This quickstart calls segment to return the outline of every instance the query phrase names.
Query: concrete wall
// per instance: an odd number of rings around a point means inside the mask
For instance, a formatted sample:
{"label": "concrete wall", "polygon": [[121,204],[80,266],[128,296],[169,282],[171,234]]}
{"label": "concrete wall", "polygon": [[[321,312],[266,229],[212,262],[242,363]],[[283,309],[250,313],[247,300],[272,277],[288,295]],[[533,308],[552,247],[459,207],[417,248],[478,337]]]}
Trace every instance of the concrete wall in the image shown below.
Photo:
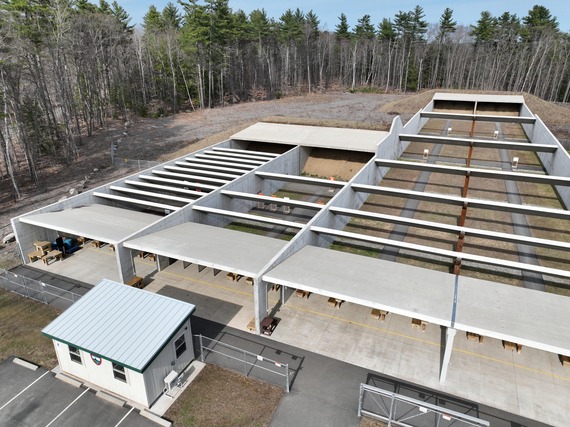
{"label": "concrete wall", "polygon": [[[551,175],[567,177],[570,175],[570,156],[557,139],[550,131],[537,115],[535,124],[532,130],[531,137],[532,143],[553,145],[559,147],[553,154],[541,152],[537,154],[548,174]],[[566,209],[570,209],[570,187],[566,186],[555,186],[562,203]]]}

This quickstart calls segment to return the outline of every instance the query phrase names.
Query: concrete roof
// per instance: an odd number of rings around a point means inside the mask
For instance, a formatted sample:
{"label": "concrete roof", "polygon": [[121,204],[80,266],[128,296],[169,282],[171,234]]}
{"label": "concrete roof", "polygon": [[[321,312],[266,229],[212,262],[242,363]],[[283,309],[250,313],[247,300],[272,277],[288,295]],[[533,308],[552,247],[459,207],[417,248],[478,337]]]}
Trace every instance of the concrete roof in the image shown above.
{"label": "concrete roof", "polygon": [[[333,297],[357,304],[377,308],[408,317],[416,318],[437,324],[513,342],[558,354],[570,355],[570,299],[543,292],[496,283],[382,260],[318,247],[307,246],[262,276],[264,281]],[[454,310],[455,295],[457,303]]]}
{"label": "concrete roof", "polygon": [[195,310],[194,305],[153,293],[131,287],[105,279],[42,330],[43,334],[51,338],[71,345],[122,365],[142,373],[176,332]]}
{"label": "concrete roof", "polygon": [[236,273],[246,276],[254,276],[286,245],[286,241],[223,228],[195,223],[186,223],[125,242],[125,247],[141,251],[149,252],[217,269]]}
{"label": "concrete roof", "polygon": [[570,355],[570,298],[544,292],[522,288],[460,276],[457,299],[457,310],[455,327],[459,329],[477,333],[481,335],[514,342],[558,354]]}
{"label": "concrete roof", "polygon": [[416,318],[441,325],[450,326],[453,307],[455,276],[449,274],[334,250],[310,246],[306,246],[271,270],[263,275],[263,280],[272,283],[338,298],[350,302],[379,309],[409,317]]}
{"label": "concrete roof", "polygon": [[158,220],[163,217],[157,215],[103,205],[94,205],[82,206],[55,212],[51,212],[28,215],[20,218],[21,222],[41,227],[109,243],[115,243],[123,240],[134,233]]}
{"label": "concrete roof", "polygon": [[295,145],[333,149],[357,151],[375,153],[376,147],[388,134],[388,132],[366,130],[308,126],[267,123],[257,123],[233,135],[230,139],[237,140],[254,141]]}
{"label": "concrete roof", "polygon": [[509,103],[524,104],[524,97],[519,95],[496,95],[478,94],[456,93],[435,93],[432,100],[461,101],[486,102],[497,103]]}

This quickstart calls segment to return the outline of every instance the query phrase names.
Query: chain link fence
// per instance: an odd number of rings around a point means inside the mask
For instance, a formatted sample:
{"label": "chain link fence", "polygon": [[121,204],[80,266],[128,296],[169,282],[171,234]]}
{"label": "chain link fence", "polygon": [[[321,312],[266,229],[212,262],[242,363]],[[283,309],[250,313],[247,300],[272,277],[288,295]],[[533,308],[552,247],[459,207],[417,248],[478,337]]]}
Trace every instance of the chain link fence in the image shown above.
{"label": "chain link fence", "polygon": [[364,416],[387,423],[388,427],[394,426],[411,427],[468,427],[489,427],[490,423],[488,421],[419,400],[365,384],[360,384],[360,391],[358,413],[359,417]]}
{"label": "chain link fence", "polygon": [[143,160],[131,159],[114,157],[112,160],[113,166],[118,168],[135,169],[140,171],[145,170],[149,168],[158,166],[160,163],[155,161]]}
{"label": "chain link fence", "polygon": [[66,309],[81,297],[79,294],[47,284],[37,280],[29,278],[1,269],[0,270],[0,287],[28,298],[63,309]]}
{"label": "chain link fence", "polygon": [[283,387],[288,393],[290,390],[290,372],[288,364],[276,361],[259,354],[254,353],[202,335],[195,335],[194,337],[200,350],[200,355],[201,361],[215,364],[244,374],[246,377],[251,376]]}

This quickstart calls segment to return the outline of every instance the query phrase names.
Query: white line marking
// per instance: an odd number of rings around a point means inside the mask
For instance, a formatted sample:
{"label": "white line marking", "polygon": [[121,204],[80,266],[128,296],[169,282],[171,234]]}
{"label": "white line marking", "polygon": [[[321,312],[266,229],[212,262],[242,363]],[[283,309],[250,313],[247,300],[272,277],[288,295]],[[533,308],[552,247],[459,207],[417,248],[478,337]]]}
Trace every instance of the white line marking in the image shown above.
{"label": "white line marking", "polygon": [[118,427],[128,416],[134,409],[134,407],[131,407],[131,408],[128,412],[115,426],[116,427]]}
{"label": "white line marking", "polygon": [[89,388],[88,387],[85,391],[74,400],[63,410],[48,424],[45,426],[48,427],[53,423],[79,399],[87,392],[91,389]]}
{"label": "white line marking", "polygon": [[21,391],[21,392],[14,396],[11,400],[6,403],[1,407],[0,406],[0,411],[3,409],[14,400],[31,387],[38,381],[50,372],[51,371],[47,371]]}

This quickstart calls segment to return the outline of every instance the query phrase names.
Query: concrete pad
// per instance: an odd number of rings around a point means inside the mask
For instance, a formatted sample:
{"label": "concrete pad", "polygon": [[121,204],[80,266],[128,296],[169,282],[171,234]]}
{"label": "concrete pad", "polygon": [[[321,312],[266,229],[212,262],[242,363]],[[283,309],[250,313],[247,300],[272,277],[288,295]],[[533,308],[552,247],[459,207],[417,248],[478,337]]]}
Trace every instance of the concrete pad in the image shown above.
{"label": "concrete pad", "polygon": [[388,135],[388,132],[353,129],[332,128],[313,126],[293,125],[269,123],[257,123],[231,136],[231,139],[235,140],[252,141],[260,141],[266,143],[275,143],[355,151],[361,151],[374,153],[378,144]]}

